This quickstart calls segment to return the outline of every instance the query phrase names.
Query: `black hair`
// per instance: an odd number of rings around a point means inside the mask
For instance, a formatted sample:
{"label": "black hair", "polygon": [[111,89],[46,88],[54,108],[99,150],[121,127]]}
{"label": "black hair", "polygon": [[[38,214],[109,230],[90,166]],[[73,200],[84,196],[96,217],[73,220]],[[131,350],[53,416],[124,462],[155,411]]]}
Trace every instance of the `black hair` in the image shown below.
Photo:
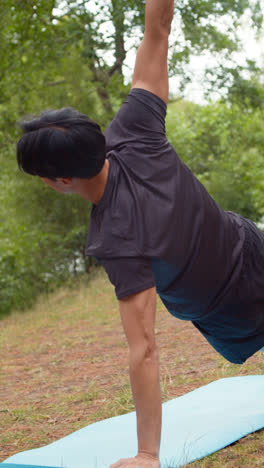
{"label": "black hair", "polygon": [[19,122],[24,133],[17,144],[17,160],[19,168],[25,172],[32,175],[49,178],[55,181],[57,177],[67,177],[90,178],[96,176],[101,170],[104,164],[106,155],[105,138],[101,131],[100,126],[85,115],[70,107],[67,107],[59,110],[45,111],[38,117],[31,120]]}

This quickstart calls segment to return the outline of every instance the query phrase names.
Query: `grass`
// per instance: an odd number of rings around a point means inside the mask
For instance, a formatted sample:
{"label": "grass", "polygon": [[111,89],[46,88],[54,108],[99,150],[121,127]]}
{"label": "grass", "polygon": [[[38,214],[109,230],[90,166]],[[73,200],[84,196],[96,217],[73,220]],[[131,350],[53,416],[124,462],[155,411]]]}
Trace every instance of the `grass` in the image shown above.
{"label": "grass", "polygon": [[[0,322],[0,373],[1,389],[0,412],[0,462],[15,453],[44,445],[60,438],[93,422],[134,410],[128,375],[127,345],[121,325],[116,301],[112,287],[102,270],[96,269],[91,282],[84,279],[60,289],[48,297],[42,296],[32,309],[22,312],[14,312]],[[176,397],[219,378],[264,373],[264,358],[262,353],[258,353],[241,366],[230,364],[214,351],[191,324],[176,320],[167,313],[159,301],[156,328],[156,335],[160,350],[162,401]],[[203,467],[224,468],[257,467],[264,466],[264,431],[258,431],[216,453],[188,465],[194,468]]]}

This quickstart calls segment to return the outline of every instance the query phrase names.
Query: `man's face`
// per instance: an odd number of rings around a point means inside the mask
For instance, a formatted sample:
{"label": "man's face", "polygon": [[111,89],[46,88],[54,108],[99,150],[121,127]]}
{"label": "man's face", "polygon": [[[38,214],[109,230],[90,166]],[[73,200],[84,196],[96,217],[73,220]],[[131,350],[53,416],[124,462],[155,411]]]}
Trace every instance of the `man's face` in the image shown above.
{"label": "man's face", "polygon": [[66,194],[76,193],[74,189],[73,179],[71,178],[57,178],[55,181],[48,178],[42,177],[40,177],[43,182],[56,191]]}

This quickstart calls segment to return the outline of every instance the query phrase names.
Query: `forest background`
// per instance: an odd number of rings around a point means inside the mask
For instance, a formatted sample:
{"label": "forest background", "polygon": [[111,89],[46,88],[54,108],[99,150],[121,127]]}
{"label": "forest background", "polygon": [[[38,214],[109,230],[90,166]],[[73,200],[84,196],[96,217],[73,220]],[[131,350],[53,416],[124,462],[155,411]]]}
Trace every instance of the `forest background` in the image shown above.
{"label": "forest background", "polygon": [[[0,279],[0,317],[14,309],[22,309],[32,304],[40,292],[49,292],[68,280],[72,281],[79,275],[93,275],[92,260],[86,259],[84,253],[91,207],[88,203],[74,195],[69,197],[54,192],[35,178],[19,172],[16,162],[16,143],[21,134],[18,121],[26,116],[37,115],[43,110],[71,106],[90,116],[105,129],[129,92],[130,85],[126,77],[126,59],[130,46],[136,48],[143,36],[145,2],[141,0],[88,0],[84,1],[60,0],[2,0],[0,22]],[[170,77],[178,77],[178,88],[171,93],[167,119],[167,136],[183,160],[192,170],[223,209],[235,211],[257,222],[264,221],[264,93],[263,70],[250,58],[239,66],[235,57],[240,48],[238,30],[246,14],[248,25],[256,35],[261,34],[263,23],[263,0],[180,0],[175,2],[175,18],[171,41],[169,68]],[[193,56],[198,56],[205,52],[211,56],[203,72],[203,88],[207,104],[201,105],[184,99],[185,89],[191,79],[187,66]],[[218,93],[218,101],[211,102],[209,97]]]}

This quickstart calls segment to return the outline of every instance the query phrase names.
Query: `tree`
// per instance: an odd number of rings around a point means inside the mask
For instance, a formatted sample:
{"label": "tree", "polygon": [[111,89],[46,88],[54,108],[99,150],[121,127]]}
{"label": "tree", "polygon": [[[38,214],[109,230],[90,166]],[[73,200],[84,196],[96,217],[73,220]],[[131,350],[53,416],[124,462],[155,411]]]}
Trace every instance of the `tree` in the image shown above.
{"label": "tree", "polygon": [[[229,87],[233,82],[233,71],[235,67],[234,60],[232,65],[232,53],[239,50],[238,29],[243,15],[247,13],[247,20],[257,32],[261,30],[263,22],[263,0],[228,0],[216,2],[212,0],[180,0],[175,3],[175,21],[172,33],[169,68],[171,76],[178,75],[182,78],[181,83],[183,88],[190,78],[186,72],[186,65],[190,60],[191,55],[197,55],[209,51],[218,60],[219,66],[208,69],[205,75],[209,87],[221,85]],[[133,38],[134,47],[138,46],[144,32],[144,15],[145,1],[126,0],[107,0],[81,1],[67,0],[64,4],[63,11],[57,15],[57,19],[60,23],[64,22],[68,23],[70,35],[75,31],[74,38],[83,41],[83,54],[89,61],[89,65],[92,71],[94,82],[103,83],[104,91],[101,97],[105,105],[105,110],[109,112],[110,93],[106,91],[114,73],[117,74],[122,83],[124,76],[124,65],[127,53],[126,44]],[[243,67],[239,67],[239,77],[243,71]],[[102,90],[97,88],[99,95]],[[61,2],[57,2],[59,7]]]}
{"label": "tree", "polygon": [[263,193],[264,187],[264,157],[263,153],[264,143],[263,129],[264,117],[263,108],[245,107],[243,102],[230,104],[223,101],[205,106],[195,105],[191,103],[177,103],[169,106],[167,121],[167,132],[169,139],[183,160],[192,170],[204,185],[212,196],[223,209],[237,212],[255,221],[259,221],[264,215]]}
{"label": "tree", "polygon": [[[134,47],[138,46],[143,34],[145,1],[141,0],[22,0],[2,0],[0,22],[0,165],[0,312],[25,306],[41,291],[50,289],[77,271],[77,259],[83,258],[90,208],[84,201],[75,198],[60,196],[47,189],[34,178],[18,172],[15,156],[16,150],[15,144],[20,135],[17,121],[27,115],[38,114],[44,109],[72,106],[87,114],[105,129],[130,88],[124,84],[124,74],[129,42]],[[209,50],[222,61],[239,47],[236,35],[237,25],[247,9],[253,26],[258,29],[262,23],[261,0],[228,0],[217,2],[210,0],[180,0],[175,3],[175,21],[170,60],[170,75],[179,74],[183,83],[189,80],[185,68],[191,54]],[[242,126],[242,132],[252,132],[252,145],[243,144],[239,125],[232,125],[233,136],[226,128],[226,119],[231,119],[228,106],[204,110],[193,107],[188,121],[182,116],[181,134],[176,137],[186,150],[186,154],[196,173],[217,193],[217,174],[232,173],[231,166],[226,167],[221,155],[225,153],[238,165],[240,174],[251,174],[250,165],[244,170],[249,161],[260,157],[256,134],[261,141],[257,104],[251,126],[249,113]],[[219,74],[217,84],[230,87],[229,98],[233,101],[251,86],[250,74],[255,73],[252,63],[246,82],[242,68],[235,70],[230,66],[228,82],[224,81],[225,72]],[[244,212],[258,216],[261,211],[261,201],[258,208],[254,200],[259,200],[260,186],[255,184],[253,176],[249,175],[246,197],[251,193],[249,202],[243,207]],[[251,93],[251,102],[260,102],[263,90],[257,83]],[[236,149],[235,156],[227,151],[235,133]],[[243,164],[239,162],[240,149],[249,155]],[[175,138],[175,129],[171,129],[171,138]],[[224,29],[221,25],[224,21],[229,26]],[[213,81],[216,75],[210,75],[209,81]],[[243,204],[242,194],[237,203]],[[234,116],[239,116],[239,111],[234,111]]]}

